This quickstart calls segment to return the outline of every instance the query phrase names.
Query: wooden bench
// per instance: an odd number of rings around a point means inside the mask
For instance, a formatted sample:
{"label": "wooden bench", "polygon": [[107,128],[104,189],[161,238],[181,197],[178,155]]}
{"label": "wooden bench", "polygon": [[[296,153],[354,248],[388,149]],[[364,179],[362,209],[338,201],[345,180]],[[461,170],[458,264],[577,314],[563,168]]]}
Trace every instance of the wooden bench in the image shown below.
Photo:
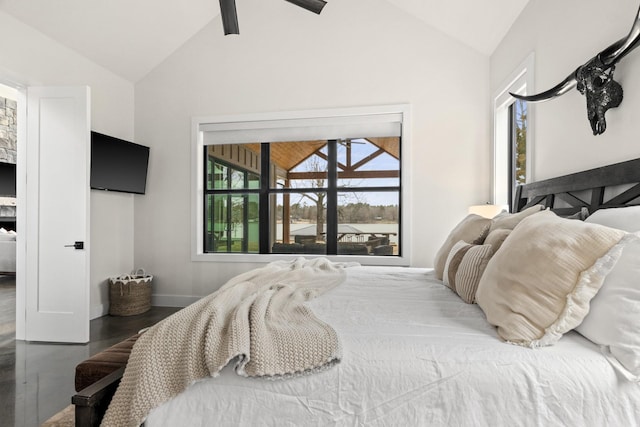
{"label": "wooden bench", "polygon": [[77,393],[72,398],[72,402],[75,406],[75,427],[99,426],[102,419],[122,377],[133,346],[141,334],[137,334],[106,349],[77,365],[75,375],[75,388]]}

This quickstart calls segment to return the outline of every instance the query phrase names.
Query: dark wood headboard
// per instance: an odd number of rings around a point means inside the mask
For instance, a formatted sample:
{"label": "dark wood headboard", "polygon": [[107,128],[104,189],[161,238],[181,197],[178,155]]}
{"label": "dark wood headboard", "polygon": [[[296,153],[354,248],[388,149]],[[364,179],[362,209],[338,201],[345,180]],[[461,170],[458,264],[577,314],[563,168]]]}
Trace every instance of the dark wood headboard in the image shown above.
{"label": "dark wood headboard", "polygon": [[[640,205],[640,200],[635,200],[640,197],[640,159],[627,161],[572,174],[522,185],[517,187],[512,207],[512,212],[518,212],[528,207],[538,204],[543,204],[561,216],[568,216],[580,211],[583,207],[588,209],[590,213],[602,208],[607,208],[634,205]],[[605,190],[609,188],[633,183],[633,186],[605,201]],[[580,192],[580,197],[575,196]],[[558,208],[559,204],[565,205]]]}

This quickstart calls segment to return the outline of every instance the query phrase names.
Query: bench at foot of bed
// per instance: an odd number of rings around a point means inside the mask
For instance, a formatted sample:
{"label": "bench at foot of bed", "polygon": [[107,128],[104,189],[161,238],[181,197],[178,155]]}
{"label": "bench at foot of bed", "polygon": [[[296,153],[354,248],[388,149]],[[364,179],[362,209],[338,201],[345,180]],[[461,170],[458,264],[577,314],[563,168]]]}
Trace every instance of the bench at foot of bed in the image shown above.
{"label": "bench at foot of bed", "polygon": [[75,406],[75,426],[80,427],[99,426],[102,419],[123,375],[132,348],[140,334],[137,334],[100,352],[76,366],[75,381],[75,386],[77,394],[72,397],[72,402]]}

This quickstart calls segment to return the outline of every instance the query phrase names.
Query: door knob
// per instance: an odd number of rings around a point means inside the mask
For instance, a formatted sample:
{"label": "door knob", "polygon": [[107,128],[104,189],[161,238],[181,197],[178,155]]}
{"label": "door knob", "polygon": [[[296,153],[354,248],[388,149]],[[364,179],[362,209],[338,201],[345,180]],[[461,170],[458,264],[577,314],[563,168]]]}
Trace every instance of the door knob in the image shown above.
{"label": "door knob", "polygon": [[70,245],[66,245],[63,247],[72,247],[76,249],[76,250],[80,250],[84,249],[84,242],[82,241],[76,241],[74,244]]}

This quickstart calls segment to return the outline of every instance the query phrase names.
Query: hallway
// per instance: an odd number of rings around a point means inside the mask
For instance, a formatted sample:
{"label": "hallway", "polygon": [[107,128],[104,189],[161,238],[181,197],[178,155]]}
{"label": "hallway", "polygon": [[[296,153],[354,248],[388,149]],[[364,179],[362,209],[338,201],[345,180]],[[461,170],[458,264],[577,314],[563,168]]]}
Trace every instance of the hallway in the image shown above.
{"label": "hallway", "polygon": [[71,403],[71,397],[74,393],[74,374],[76,365],[92,355],[134,334],[139,330],[154,324],[178,310],[180,308],[153,307],[146,313],[137,316],[121,317],[106,316],[92,320],[90,327],[90,342],[86,344],[62,344],[30,343],[15,340],[15,278],[11,276],[0,276],[0,427],[28,427],[37,426]]}

